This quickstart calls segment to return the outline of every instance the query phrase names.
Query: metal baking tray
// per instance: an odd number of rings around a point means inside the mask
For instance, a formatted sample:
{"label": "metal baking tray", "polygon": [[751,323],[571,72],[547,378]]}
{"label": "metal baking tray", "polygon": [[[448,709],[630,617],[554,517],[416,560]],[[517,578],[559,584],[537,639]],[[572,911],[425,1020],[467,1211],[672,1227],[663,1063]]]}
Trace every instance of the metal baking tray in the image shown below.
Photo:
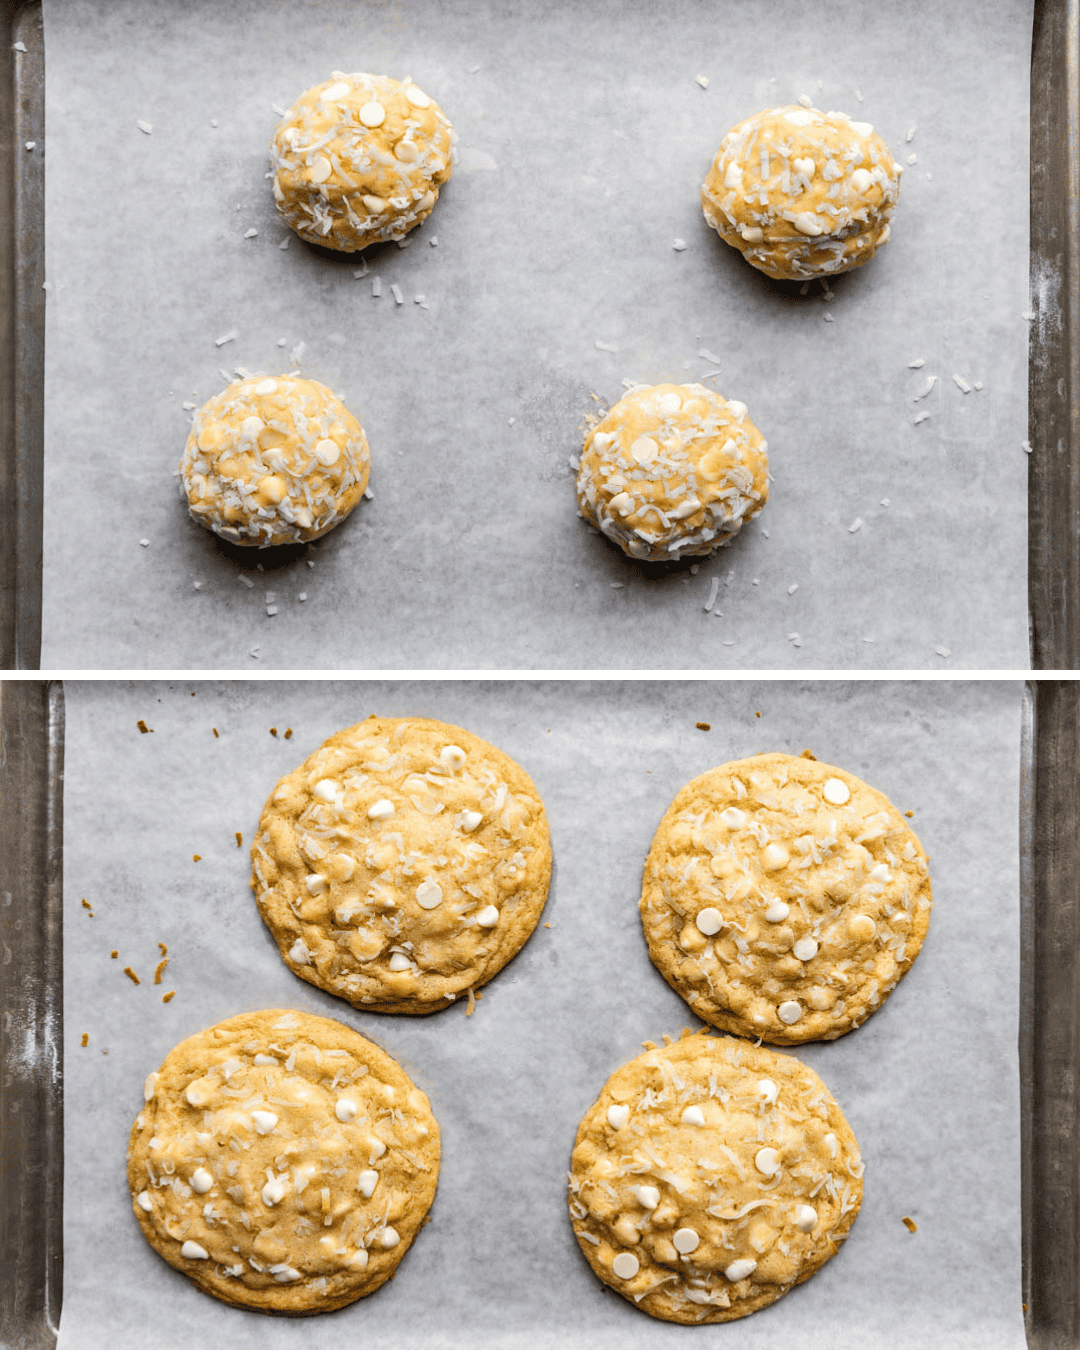
{"label": "metal baking tray", "polygon": [[[0,1283],[0,1347],[18,1350],[55,1345],[62,1297],[63,1048],[61,886],[63,837],[64,693],[62,683],[0,680],[0,1064],[0,1156],[3,1170],[0,1222],[4,1278]],[[1020,1032],[1022,1175],[1022,1281],[1027,1337],[1032,1350],[1063,1350],[1080,1344],[1080,1092],[1080,860],[1080,682],[1030,681],[1023,689],[1019,820],[1021,900]]]}
{"label": "metal baking tray", "polygon": [[[1029,356],[1029,419],[1028,532],[1030,659],[1035,670],[1056,671],[1080,668],[1080,346],[1076,337],[1080,308],[1080,190],[1076,169],[1080,136],[1080,0],[1035,0],[1031,68],[1030,176],[1031,322]],[[43,146],[45,58],[40,0],[0,0],[5,36],[0,114],[4,127],[0,163],[2,357],[0,387],[0,514],[0,668],[34,670],[40,667],[43,485],[44,231],[44,156],[17,153],[27,139]],[[15,43],[25,48],[16,61]]]}

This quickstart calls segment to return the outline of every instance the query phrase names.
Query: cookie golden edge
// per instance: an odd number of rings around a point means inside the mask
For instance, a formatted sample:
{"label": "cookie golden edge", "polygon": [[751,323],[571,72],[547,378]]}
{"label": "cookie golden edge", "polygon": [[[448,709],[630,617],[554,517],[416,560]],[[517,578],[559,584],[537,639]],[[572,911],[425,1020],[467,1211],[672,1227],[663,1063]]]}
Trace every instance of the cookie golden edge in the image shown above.
{"label": "cookie golden edge", "polygon": [[[885,794],[847,770],[822,762],[808,751],[799,756],[778,752],[768,752],[719,765],[685,784],[676,795],[657,828],[644,868],[639,912],[650,959],[663,978],[701,1020],[723,1032],[788,1047],[819,1041],[834,1040],[856,1029],[881,1008],[914,963],[928,933],[932,909],[932,890],[927,855],[914,831]],[[856,789],[865,794],[879,810],[887,811],[911,843],[922,878],[912,904],[912,933],[906,949],[887,985],[879,989],[871,1006],[860,1006],[831,1022],[822,1014],[809,1015],[799,1024],[788,1026],[775,1022],[771,1025],[749,1020],[722,1003],[690,989],[677,972],[684,956],[675,937],[665,937],[658,929],[670,908],[661,874],[668,836],[680,815],[712,784],[731,774],[767,766],[794,768],[823,784],[830,779],[839,780],[852,794]]]}
{"label": "cookie golden edge", "polygon": [[[611,1075],[579,1125],[571,1157],[568,1198],[569,1218],[583,1256],[600,1281],[654,1319],[692,1325],[735,1321],[769,1306],[813,1275],[842,1248],[862,1203],[864,1163],[852,1129],[820,1076],[791,1054],[702,1029],[657,1048],[653,1043]],[[656,1153],[630,1152],[631,1142],[620,1138],[644,1102],[654,1110],[656,1103],[635,1086],[661,1060],[661,1093],[678,1083],[680,1095],[668,1110],[694,1138],[688,1149],[696,1155],[723,1133],[723,1125],[683,1124],[688,1110],[716,1117],[717,1090],[729,1091],[720,1076],[742,1067],[762,1102],[763,1134],[750,1147],[776,1153],[782,1168],[793,1147],[793,1134],[781,1125],[773,1137],[766,1113],[794,1083],[817,1112],[813,1144],[830,1152],[831,1182],[823,1197],[806,1178],[805,1192],[785,1201],[784,1241],[789,1249],[780,1262],[789,1267],[791,1245],[800,1248],[794,1270],[769,1269],[770,1249],[764,1254],[751,1246],[755,1218],[765,1206],[758,1199],[735,1206],[731,1216],[712,1216],[726,1227],[718,1234],[693,1194],[694,1184],[664,1168],[654,1172]],[[602,1172],[599,1208],[619,1210],[617,1221],[593,1216],[587,1202],[597,1191],[587,1175],[590,1168]],[[749,1158],[741,1160],[753,1186],[766,1178]],[[663,1240],[673,1249],[657,1259],[649,1249]],[[666,1205],[678,1216],[663,1215],[659,1231],[647,1215],[660,1215]],[[670,1288],[688,1270],[692,1281],[673,1294]],[[682,1245],[692,1249],[680,1256],[671,1239],[686,1232]],[[615,1190],[627,1174],[635,1184]],[[632,1257],[619,1274],[616,1262]],[[814,1210],[809,1228],[805,1208]],[[700,1091],[702,1075],[710,1094]]]}
{"label": "cookie golden edge", "polygon": [[[202,1030],[174,1045],[158,1068],[148,1075],[144,1089],[145,1102],[131,1129],[127,1153],[127,1178],[134,1216],[149,1245],[169,1264],[204,1293],[235,1308],[278,1316],[306,1317],[340,1309],[374,1293],[393,1277],[427,1219],[437,1191],[441,1159],[441,1138],[438,1124],[426,1095],[392,1056],[366,1037],[335,1020],[285,1007],[241,1014]],[[277,1043],[288,1039],[288,1031],[279,1025],[284,1019],[323,1050],[350,1050],[389,1086],[406,1095],[426,1133],[412,1151],[423,1153],[423,1167],[413,1184],[408,1222],[395,1218],[397,1237],[392,1259],[382,1260],[374,1270],[369,1263],[354,1281],[334,1294],[279,1282],[257,1292],[244,1286],[235,1278],[217,1272],[224,1263],[182,1256],[183,1242],[157,1227],[138,1199],[147,1190],[146,1160],[149,1141],[143,1123],[151,1100],[174,1076],[177,1086],[171,1096],[185,1090],[205,1066],[203,1056],[216,1036],[258,1038],[266,1034]],[[251,1241],[262,1231],[256,1225]],[[253,1246],[243,1259],[254,1254]]]}
{"label": "cookie golden edge", "polygon": [[[297,767],[278,782],[263,808],[251,853],[252,867],[250,882],[261,915],[276,943],[282,960],[297,977],[347,1002],[359,1011],[422,1016],[445,1010],[486,985],[522,950],[538,925],[549,895],[553,862],[546,808],[530,774],[507,753],[465,728],[434,719],[418,717],[388,718],[374,716],[330,736]],[[451,740],[497,756],[513,789],[531,798],[537,806],[537,831],[523,888],[525,900],[509,941],[501,945],[493,958],[458,988],[435,998],[354,998],[340,981],[322,977],[318,969],[294,959],[291,954],[297,938],[302,936],[298,921],[282,905],[269,902],[275,886],[259,873],[260,859],[258,847],[273,806],[274,793],[289,779],[300,774],[320,751],[346,743],[348,737],[362,726],[387,734],[406,723],[437,730]]]}

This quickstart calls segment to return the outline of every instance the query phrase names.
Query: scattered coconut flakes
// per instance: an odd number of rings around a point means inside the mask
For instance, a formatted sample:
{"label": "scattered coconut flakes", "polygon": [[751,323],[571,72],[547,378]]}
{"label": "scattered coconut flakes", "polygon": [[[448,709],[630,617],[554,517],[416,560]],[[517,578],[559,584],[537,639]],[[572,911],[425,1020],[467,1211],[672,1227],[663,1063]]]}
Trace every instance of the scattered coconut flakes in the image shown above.
{"label": "scattered coconut flakes", "polygon": [[137,128],[145,134],[149,135],[152,134],[153,128],[152,124],[147,121],[139,119],[136,123]]}
{"label": "scattered coconut flakes", "polygon": [[918,401],[928,396],[937,382],[938,377],[935,375],[929,375],[923,388],[913,395],[913,401]]}
{"label": "scattered coconut flakes", "polygon": [[418,293],[413,296],[414,303],[424,308],[428,308],[426,297],[423,293]]}
{"label": "scattered coconut flakes", "polygon": [[787,640],[795,646],[802,646],[802,641],[799,632],[792,632],[787,634]]}
{"label": "scattered coconut flakes", "polygon": [[378,276],[373,276],[371,284],[371,290],[372,296],[377,298],[381,296],[382,292],[381,278]]}
{"label": "scattered coconut flakes", "polygon": [[210,121],[210,126],[213,128],[217,128],[219,124],[217,118],[211,118]]}
{"label": "scattered coconut flakes", "polygon": [[254,587],[254,581],[245,575],[238,573],[237,580],[247,588],[250,589]]}
{"label": "scattered coconut flakes", "polygon": [[197,406],[194,402],[190,401],[186,401],[182,404],[182,408],[187,411],[195,410]]}
{"label": "scattered coconut flakes", "polygon": [[822,316],[825,322],[833,322],[835,317],[830,313],[826,313]]}
{"label": "scattered coconut flakes", "polygon": [[249,653],[249,657],[253,659],[259,659],[259,646],[257,645],[250,649]]}
{"label": "scattered coconut flakes", "polygon": [[709,85],[709,77],[700,73],[699,75],[695,77],[695,82],[704,89],[707,89]]}
{"label": "scattered coconut flakes", "polygon": [[944,658],[947,658],[951,656],[951,649],[943,645],[938,645],[933,648],[935,653]]}
{"label": "scattered coconut flakes", "polygon": [[307,591],[302,591],[298,593],[297,598],[299,602],[305,602],[307,598]]}
{"label": "scattered coconut flakes", "polygon": [[366,500],[373,500],[374,498],[373,492],[370,487],[366,487],[364,491],[363,495]]}
{"label": "scattered coconut flakes", "polygon": [[273,591],[267,591],[265,595],[265,602],[268,604],[272,604],[276,602],[277,598],[277,594]]}
{"label": "scattered coconut flakes", "polygon": [[610,589],[620,589],[624,587],[624,583],[620,582],[614,582],[609,583]]}
{"label": "scattered coconut flakes", "polygon": [[266,605],[266,613],[268,617],[274,617],[278,612],[278,605]]}
{"label": "scattered coconut flakes", "polygon": [[787,593],[789,596],[794,594],[799,588],[798,583],[794,583],[787,588]]}
{"label": "scattered coconut flakes", "polygon": [[246,367],[240,366],[236,366],[234,369],[234,373],[241,381],[250,378],[250,372]]}
{"label": "scattered coconut flakes", "polygon": [[259,233],[258,229],[251,227],[244,233],[243,238],[248,239],[256,237]]}
{"label": "scattered coconut flakes", "polygon": [[515,425],[516,418],[510,417],[508,420],[508,425],[511,426]]}
{"label": "scattered coconut flakes", "polygon": [[25,149],[28,151],[32,151],[36,145],[36,141],[31,140],[26,142],[25,143]]}
{"label": "scattered coconut flakes", "polygon": [[596,349],[612,353],[617,353],[619,349],[618,344],[606,342],[596,338],[594,345]]}
{"label": "scattered coconut flakes", "polygon": [[482,69],[482,65],[478,64],[469,68],[469,73],[477,73]]}
{"label": "scattered coconut flakes", "polygon": [[984,387],[984,383],[981,381],[975,381],[972,388],[976,391],[981,391]]}
{"label": "scattered coconut flakes", "polygon": [[215,346],[220,347],[234,340],[238,337],[238,330],[234,329],[215,339]]}
{"label": "scattered coconut flakes", "polygon": [[885,498],[880,500],[880,505],[887,508],[890,504],[890,498]]}
{"label": "scattered coconut flakes", "polygon": [[204,583],[200,580],[193,581],[193,588],[198,591],[202,589]]}
{"label": "scattered coconut flakes", "polygon": [[726,647],[730,647],[735,645],[734,640],[725,640],[721,643]]}
{"label": "scattered coconut flakes", "polygon": [[909,369],[919,369],[925,366],[925,359],[920,357],[913,360],[909,361],[908,366]]}
{"label": "scattered coconut flakes", "polygon": [[438,236],[434,236],[428,241],[431,247],[438,247]]}
{"label": "scattered coconut flakes", "polygon": [[285,251],[289,248],[290,238],[287,236],[282,239],[278,245],[279,250]]}
{"label": "scattered coconut flakes", "polygon": [[1033,453],[1033,447],[1027,439],[1022,442],[1022,448],[1025,453],[1029,455]]}
{"label": "scattered coconut flakes", "polygon": [[576,472],[580,470],[580,458],[577,456],[569,456],[568,461],[569,467]]}
{"label": "scattered coconut flakes", "polygon": [[862,639],[863,642],[872,644],[876,641],[874,637],[870,636],[864,636]]}
{"label": "scattered coconut flakes", "polygon": [[680,238],[675,238],[672,243],[672,246],[675,251],[684,251],[687,247],[686,241]]}
{"label": "scattered coconut flakes", "polygon": [[716,600],[719,588],[719,577],[713,576],[710,583],[710,589],[708,599],[704,606],[705,613],[711,612]]}
{"label": "scattered coconut flakes", "polygon": [[690,568],[690,572],[692,576],[697,575],[700,570],[700,564],[694,563]]}
{"label": "scattered coconut flakes", "polygon": [[907,156],[906,161],[909,166],[918,163],[918,158],[917,154],[913,153]]}
{"label": "scattered coconut flakes", "polygon": [[405,249],[411,244],[412,240],[410,237],[406,237],[399,240],[395,241],[399,249]]}
{"label": "scattered coconut flakes", "polygon": [[144,538],[139,540],[140,546],[144,547],[148,547],[150,542],[149,539]]}
{"label": "scattered coconut flakes", "polygon": [[971,392],[972,388],[961,375],[954,373],[951,378],[958,388],[965,394]]}
{"label": "scattered coconut flakes", "polygon": [[397,283],[392,283],[390,288],[394,299],[397,305],[403,305],[403,294],[400,287]]}
{"label": "scattered coconut flakes", "polygon": [[863,522],[861,517],[857,517],[848,528],[848,533],[853,533],[858,531],[861,529]]}
{"label": "scattered coconut flakes", "polygon": [[708,349],[702,348],[697,353],[698,356],[712,364],[718,365],[722,364],[722,358],[716,355]]}
{"label": "scattered coconut flakes", "polygon": [[295,366],[299,366],[302,360],[306,347],[305,341],[300,341],[293,349],[289,356],[290,364]]}
{"label": "scattered coconut flakes", "polygon": [[854,91],[856,99],[860,102],[864,101],[863,100],[863,95],[860,90],[857,89]]}
{"label": "scattered coconut flakes", "polygon": [[222,379],[228,384],[234,382],[234,378],[231,372],[228,371],[223,368],[219,368],[219,373]]}
{"label": "scattered coconut flakes", "polygon": [[909,143],[913,140],[918,126],[913,125],[908,131],[905,138],[907,143]]}
{"label": "scattered coconut flakes", "polygon": [[281,107],[275,103],[271,103],[271,110],[280,117],[284,117],[288,112],[289,110]]}
{"label": "scattered coconut flakes", "polygon": [[917,426],[927,419],[931,416],[927,411],[923,410],[916,414],[912,424]]}
{"label": "scattered coconut flakes", "polygon": [[813,108],[813,102],[809,95],[803,94],[799,96],[797,101],[803,106],[809,108]]}
{"label": "scattered coconut flakes", "polygon": [[353,270],[353,277],[356,279],[361,279],[368,275],[369,269],[368,264],[366,259],[362,259],[360,267]]}
{"label": "scattered coconut flakes", "polygon": [[20,40],[13,44],[13,50],[25,53],[28,51],[24,43]]}
{"label": "scattered coconut flakes", "polygon": [[767,539],[771,537],[769,531],[766,527],[762,526],[760,528],[760,533],[763,537]]}
{"label": "scattered coconut flakes", "polygon": [[277,344],[276,344],[279,348],[283,348],[286,344],[287,340],[285,337],[282,337],[277,340]]}
{"label": "scattered coconut flakes", "polygon": [[750,585],[757,586],[760,584],[760,578],[753,578]]}

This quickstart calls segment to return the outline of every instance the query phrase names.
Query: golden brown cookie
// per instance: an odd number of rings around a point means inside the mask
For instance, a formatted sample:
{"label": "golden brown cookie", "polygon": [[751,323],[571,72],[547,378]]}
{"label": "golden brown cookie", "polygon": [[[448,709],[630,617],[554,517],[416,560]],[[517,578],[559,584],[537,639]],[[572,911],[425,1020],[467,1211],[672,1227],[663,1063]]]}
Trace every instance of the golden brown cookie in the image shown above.
{"label": "golden brown cookie", "polygon": [[451,177],[456,159],[456,135],[439,106],[410,79],[403,82],[384,76],[333,71],[332,78],[302,93],[278,125],[271,148],[274,196],[282,216],[304,240],[349,253],[379,241],[398,240],[429,216],[442,185]]}
{"label": "golden brown cookie", "polygon": [[440,1160],[440,1133],[426,1097],[393,1059],[365,1038],[338,1022],[299,1012],[272,1010],[239,1015],[182,1041],[145,1080],[144,1103],[129,1138],[128,1177],[136,1219],[155,1250],[205,1291],[235,1306],[276,1313],[309,1314],[337,1308],[373,1292],[392,1275],[416,1235],[435,1196]]}
{"label": "golden brown cookie", "polygon": [[932,900],[927,858],[915,834],[885,796],[850,773],[810,759],[772,752],[721,766],[693,780],[680,791],[658,827],[645,867],[640,912],[651,959],[699,1017],[726,1031],[783,1045],[834,1039],[859,1025],[878,1007],[915,960],[928,928]]}
{"label": "golden brown cookie", "polygon": [[665,384],[632,388],[586,435],[576,485],[581,515],[631,556],[655,562],[708,553],[732,541],[744,524],[760,511],[769,496],[766,442],[748,417],[745,404],[724,398],[700,384]]}
{"label": "golden brown cookie", "polygon": [[851,120],[847,115],[794,105],[764,111],[738,124],[724,137],[702,189],[702,206],[707,221],[727,243],[738,249],[751,264],[775,279],[798,279],[828,276],[862,265],[890,238],[889,222],[897,202],[902,170],[870,124]]}
{"label": "golden brown cookie", "polygon": [[533,931],[546,900],[552,860],[545,811],[530,777],[507,755],[463,729],[427,719],[370,719],[335,735],[275,788],[264,808],[252,850],[252,886],[262,914],[290,968],[301,977],[365,1010],[426,1014],[491,979],[515,955]]}
{"label": "golden brown cookie", "polygon": [[251,377],[231,384],[197,412],[180,463],[181,483],[193,520],[233,543],[261,547],[317,539],[345,518],[361,499],[369,477],[369,449],[362,427],[337,396],[317,381],[286,375],[275,377]]}
{"label": "golden brown cookie", "polygon": [[582,1251],[601,1280],[651,1316],[682,1323],[728,1322],[763,1308],[815,1273],[840,1248],[861,1207],[863,1166],[853,1133],[819,1076],[792,1056],[701,1032],[639,1056],[613,1073],[579,1127],[571,1160],[569,1208]]}

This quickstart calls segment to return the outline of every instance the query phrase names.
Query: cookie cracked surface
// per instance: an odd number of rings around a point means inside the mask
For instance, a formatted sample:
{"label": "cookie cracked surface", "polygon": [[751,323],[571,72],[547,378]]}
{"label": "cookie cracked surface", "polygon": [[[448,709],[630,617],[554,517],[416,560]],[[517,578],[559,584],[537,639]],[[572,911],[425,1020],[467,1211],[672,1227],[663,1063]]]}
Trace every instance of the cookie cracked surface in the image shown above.
{"label": "cookie cracked surface", "polygon": [[852,1226],[861,1204],[863,1165],[853,1133],[821,1079],[793,1056],[700,1032],[638,1056],[613,1074],[580,1124],[572,1155],[569,1189],[570,1221],[593,1272],[605,1283],[651,1316],[684,1324],[732,1321],[767,1306],[816,1272],[837,1251]]}
{"label": "cookie cracked surface", "polygon": [[644,870],[640,912],[651,959],[700,1018],[724,1030],[782,1045],[837,1038],[858,1025],[877,1009],[915,960],[930,924],[931,890],[927,858],[915,834],[883,794],[846,771],[806,758],[773,753],[722,765],[687,784],[676,797],[657,830]]}
{"label": "cookie cracked surface", "polygon": [[146,1238],[162,1257],[206,1292],[234,1306],[276,1313],[309,1314],[338,1308],[374,1291],[393,1274],[433,1203],[439,1171],[440,1135],[427,1098],[393,1059],[367,1039],[336,1021],[284,1009],[235,1016],[179,1043],[145,1082],[143,1105],[129,1137],[128,1174],[134,1213]]}
{"label": "cookie cracked surface", "polygon": [[775,279],[805,279],[837,274],[864,264],[890,237],[890,220],[898,200],[901,169],[871,124],[852,120],[845,114],[794,105],[767,110],[741,122],[725,135],[702,188],[702,207],[707,222],[752,265]]}
{"label": "cookie cracked surface", "polygon": [[335,735],[276,787],[264,808],[252,850],[252,887],[262,914],[290,968],[301,977],[365,1010],[424,1014],[441,1008],[492,978],[521,947],[536,926],[545,902],[550,878],[551,856],[545,808],[530,778],[509,756],[463,729],[432,720],[372,718]]}
{"label": "cookie cracked surface", "polygon": [[411,80],[401,82],[386,76],[333,71],[332,78],[302,93],[277,126],[271,150],[274,196],[281,214],[302,239],[340,251],[354,252],[374,243],[401,239],[431,213],[442,185],[451,177],[456,159],[456,135],[440,107]]}

